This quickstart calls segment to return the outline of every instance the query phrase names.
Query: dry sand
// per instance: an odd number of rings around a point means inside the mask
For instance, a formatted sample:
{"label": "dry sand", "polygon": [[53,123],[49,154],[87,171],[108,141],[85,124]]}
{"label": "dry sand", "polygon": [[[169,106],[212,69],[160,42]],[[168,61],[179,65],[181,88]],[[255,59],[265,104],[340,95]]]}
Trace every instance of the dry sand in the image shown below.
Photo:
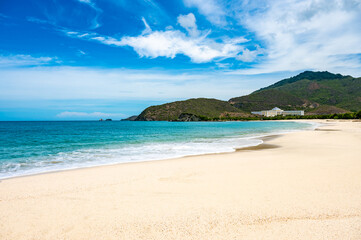
{"label": "dry sand", "polygon": [[361,239],[361,122],[341,121],[328,121],[326,125],[315,131],[308,131],[288,134],[268,140],[265,147],[238,151],[234,153],[197,156],[171,160],[116,165],[68,171],[2,180],[0,184],[0,239],[173,239],[288,239],[328,239]]}

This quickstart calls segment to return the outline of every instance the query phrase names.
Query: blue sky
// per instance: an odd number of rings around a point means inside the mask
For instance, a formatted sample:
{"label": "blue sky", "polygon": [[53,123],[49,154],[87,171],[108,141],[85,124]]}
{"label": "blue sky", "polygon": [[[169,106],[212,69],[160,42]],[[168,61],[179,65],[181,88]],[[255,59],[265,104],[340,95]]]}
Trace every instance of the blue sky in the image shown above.
{"label": "blue sky", "polygon": [[325,70],[359,77],[361,72],[361,3],[357,0],[276,0],[272,1],[250,0],[89,0],[13,0],[0,2],[0,120],[62,120],[112,118],[117,119],[137,114],[147,106],[194,97],[208,97],[226,100],[232,97],[244,95],[282,79],[306,70]]}

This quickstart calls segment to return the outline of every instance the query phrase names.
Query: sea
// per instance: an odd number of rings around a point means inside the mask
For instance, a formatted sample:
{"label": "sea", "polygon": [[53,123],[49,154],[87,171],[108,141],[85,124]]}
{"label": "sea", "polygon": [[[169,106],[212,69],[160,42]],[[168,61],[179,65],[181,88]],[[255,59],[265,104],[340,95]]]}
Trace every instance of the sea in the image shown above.
{"label": "sea", "polygon": [[233,122],[148,122],[126,121],[25,121],[4,122],[0,123],[0,179],[62,170],[123,163],[168,159],[186,156],[214,153],[231,152],[238,148],[262,144],[260,137],[270,135],[303,130],[310,130],[315,128],[314,124],[299,122],[257,121]]}

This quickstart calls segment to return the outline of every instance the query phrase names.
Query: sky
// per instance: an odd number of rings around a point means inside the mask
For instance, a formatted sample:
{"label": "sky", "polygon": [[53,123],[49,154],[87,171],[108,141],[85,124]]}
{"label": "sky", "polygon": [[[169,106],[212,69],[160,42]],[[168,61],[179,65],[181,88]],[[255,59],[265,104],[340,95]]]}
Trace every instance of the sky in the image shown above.
{"label": "sky", "polygon": [[138,114],[146,107],[177,100],[200,97],[216,98],[223,100],[244,95],[282,79],[290,77],[306,70],[327,71],[361,77],[361,0],[233,0],[89,0],[0,0],[0,120],[95,120],[101,118],[119,119]]}

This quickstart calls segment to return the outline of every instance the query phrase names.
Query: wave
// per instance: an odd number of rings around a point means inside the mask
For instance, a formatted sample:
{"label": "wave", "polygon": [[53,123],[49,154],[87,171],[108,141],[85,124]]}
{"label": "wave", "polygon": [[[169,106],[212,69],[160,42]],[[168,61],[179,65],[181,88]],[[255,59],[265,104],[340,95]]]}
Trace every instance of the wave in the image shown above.
{"label": "wave", "polygon": [[232,136],[220,138],[198,138],[174,142],[156,142],[140,143],[124,145],[107,145],[100,147],[74,150],[69,152],[60,152],[53,155],[30,158],[21,161],[10,161],[2,164],[0,170],[0,179],[64,170],[65,170],[123,163],[149,161],[169,159],[195,155],[233,152],[238,148],[256,146],[263,143],[261,137],[269,135],[280,134],[308,129],[314,130],[319,124],[314,123],[300,129],[290,130],[279,130],[255,134],[249,133],[241,137]]}

